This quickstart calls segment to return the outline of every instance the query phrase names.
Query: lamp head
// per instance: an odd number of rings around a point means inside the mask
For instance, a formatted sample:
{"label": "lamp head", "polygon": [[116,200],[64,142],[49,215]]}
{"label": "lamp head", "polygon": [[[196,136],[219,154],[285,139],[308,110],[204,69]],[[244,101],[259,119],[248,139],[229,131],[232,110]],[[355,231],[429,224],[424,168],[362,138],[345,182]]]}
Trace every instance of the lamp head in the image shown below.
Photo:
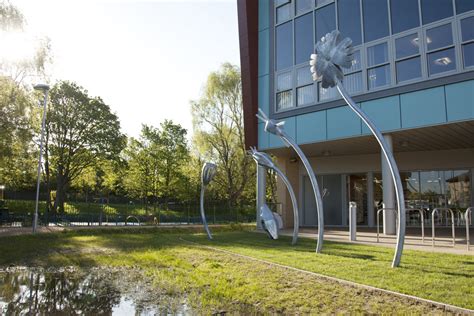
{"label": "lamp head", "polygon": [[204,185],[208,185],[215,175],[217,170],[217,166],[216,165],[212,163],[206,162],[203,166],[201,174],[201,184]]}
{"label": "lamp head", "polygon": [[38,84],[34,86],[34,89],[40,91],[46,92],[50,90],[50,89],[49,85],[45,84]]}

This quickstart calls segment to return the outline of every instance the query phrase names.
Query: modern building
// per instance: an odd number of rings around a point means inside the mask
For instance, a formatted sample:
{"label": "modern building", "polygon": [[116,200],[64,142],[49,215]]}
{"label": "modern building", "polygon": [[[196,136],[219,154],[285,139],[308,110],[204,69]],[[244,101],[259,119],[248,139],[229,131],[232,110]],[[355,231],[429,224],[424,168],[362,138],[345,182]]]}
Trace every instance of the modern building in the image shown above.
{"label": "modern building", "polygon": [[[255,116],[259,107],[271,118],[285,121],[284,128],[302,148],[313,166],[321,187],[329,191],[324,200],[325,226],[348,226],[348,201],[357,202],[357,221],[359,225],[375,226],[378,206],[384,201],[386,207],[395,207],[393,185],[378,144],[361,120],[347,107],[335,89],[324,89],[311,78],[309,60],[315,44],[325,34],[335,29],[352,39],[355,50],[353,66],[345,72],[344,84],[355,100],[383,132],[386,139],[391,145],[401,173],[407,206],[433,210],[436,206],[463,210],[474,204],[474,193],[472,181],[474,173],[474,0],[238,0],[239,25],[246,141],[247,146],[254,146],[275,156],[278,164],[288,176],[298,197],[301,226],[316,227],[317,217],[312,189],[304,168],[295,153],[276,137],[265,132],[264,126]],[[291,227],[293,222],[290,199],[283,185],[278,185],[278,196],[285,226]],[[395,233],[395,213],[388,211],[384,218],[385,233]],[[407,225],[418,221],[416,213],[407,213]]]}

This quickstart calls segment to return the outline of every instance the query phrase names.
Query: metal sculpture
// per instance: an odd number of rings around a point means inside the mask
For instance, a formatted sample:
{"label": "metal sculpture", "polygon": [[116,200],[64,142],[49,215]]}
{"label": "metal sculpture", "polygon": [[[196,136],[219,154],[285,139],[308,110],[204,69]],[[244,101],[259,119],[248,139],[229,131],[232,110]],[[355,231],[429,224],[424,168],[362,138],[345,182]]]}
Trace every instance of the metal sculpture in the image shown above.
{"label": "metal sculpture", "polygon": [[316,177],[312,168],[309,162],[304,154],[300,148],[296,143],[283,129],[284,121],[276,122],[275,120],[269,119],[261,109],[259,109],[259,114],[256,116],[265,123],[265,131],[280,137],[287,147],[291,147],[295,150],[302,162],[306,170],[312,186],[315,197],[316,205],[317,209],[318,223],[318,236],[316,250],[317,253],[320,253],[322,248],[323,243],[324,231],[324,216],[322,198],[321,194]]}
{"label": "metal sculpture", "polygon": [[[292,203],[294,219],[294,224],[292,244],[296,244],[298,236],[299,226],[299,220],[297,202],[296,197],[290,182],[283,172],[277,167],[269,156],[265,153],[257,151],[256,148],[252,147],[250,152],[253,158],[257,164],[270,170],[274,170],[284,183],[288,190]],[[269,218],[268,213],[264,207],[268,208],[265,203],[261,208],[260,213],[260,219],[263,227],[270,235],[274,239],[271,233],[267,230],[267,226],[266,222],[263,218]],[[278,230],[276,230],[276,231],[278,235]],[[277,222],[274,218],[275,223]],[[269,225],[273,226],[272,224]]]}
{"label": "metal sculpture", "polygon": [[216,165],[212,163],[206,162],[203,166],[201,174],[201,183],[200,206],[200,211],[202,220],[204,227],[209,239],[211,240],[213,239],[207,223],[204,207],[204,197],[205,189],[210,182],[214,177],[216,173],[217,169]]}
{"label": "metal sculpture", "polygon": [[341,39],[339,32],[335,30],[325,35],[316,45],[316,54],[312,54],[310,64],[314,82],[321,78],[321,87],[326,88],[335,86],[347,104],[362,120],[368,127],[379,143],[390,170],[394,184],[398,208],[398,229],[396,251],[392,263],[392,267],[399,266],[403,249],[405,234],[405,213],[404,196],[402,184],[398,168],[393,155],[388,146],[380,131],[361,108],[357,106],[343,86],[342,82],[344,75],[341,68],[349,68],[352,66],[353,54],[352,40],[348,38]]}

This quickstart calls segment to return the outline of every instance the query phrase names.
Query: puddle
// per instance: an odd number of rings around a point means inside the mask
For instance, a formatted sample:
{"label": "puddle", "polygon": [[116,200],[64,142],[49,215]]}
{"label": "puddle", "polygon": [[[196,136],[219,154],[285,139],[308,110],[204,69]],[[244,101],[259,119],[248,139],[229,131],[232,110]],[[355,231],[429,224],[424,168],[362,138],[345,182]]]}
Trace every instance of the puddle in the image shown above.
{"label": "puddle", "polygon": [[186,304],[186,298],[168,295],[152,284],[140,271],[129,269],[118,269],[100,268],[83,271],[67,268],[51,270],[18,268],[0,270],[0,315],[71,315],[75,314],[88,315],[171,315],[183,315],[194,314],[190,307]]}

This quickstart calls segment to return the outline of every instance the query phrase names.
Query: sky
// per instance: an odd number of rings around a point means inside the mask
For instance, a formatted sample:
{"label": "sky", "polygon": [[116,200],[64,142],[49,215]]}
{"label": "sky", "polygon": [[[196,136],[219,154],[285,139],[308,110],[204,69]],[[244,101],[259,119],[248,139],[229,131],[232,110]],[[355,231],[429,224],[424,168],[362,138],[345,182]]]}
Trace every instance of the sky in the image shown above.
{"label": "sky", "polygon": [[209,73],[217,70],[224,61],[240,65],[236,0],[162,0],[143,0],[139,1],[125,0],[11,0],[23,13],[27,21],[27,32],[36,36],[47,36],[52,40],[53,64],[49,70],[54,80],[69,80],[74,81],[88,90],[91,96],[100,96],[120,118],[123,132],[135,138],[139,135],[142,123],[157,126],[165,119],[170,119],[192,132],[192,120],[190,110],[190,100],[198,100]]}

